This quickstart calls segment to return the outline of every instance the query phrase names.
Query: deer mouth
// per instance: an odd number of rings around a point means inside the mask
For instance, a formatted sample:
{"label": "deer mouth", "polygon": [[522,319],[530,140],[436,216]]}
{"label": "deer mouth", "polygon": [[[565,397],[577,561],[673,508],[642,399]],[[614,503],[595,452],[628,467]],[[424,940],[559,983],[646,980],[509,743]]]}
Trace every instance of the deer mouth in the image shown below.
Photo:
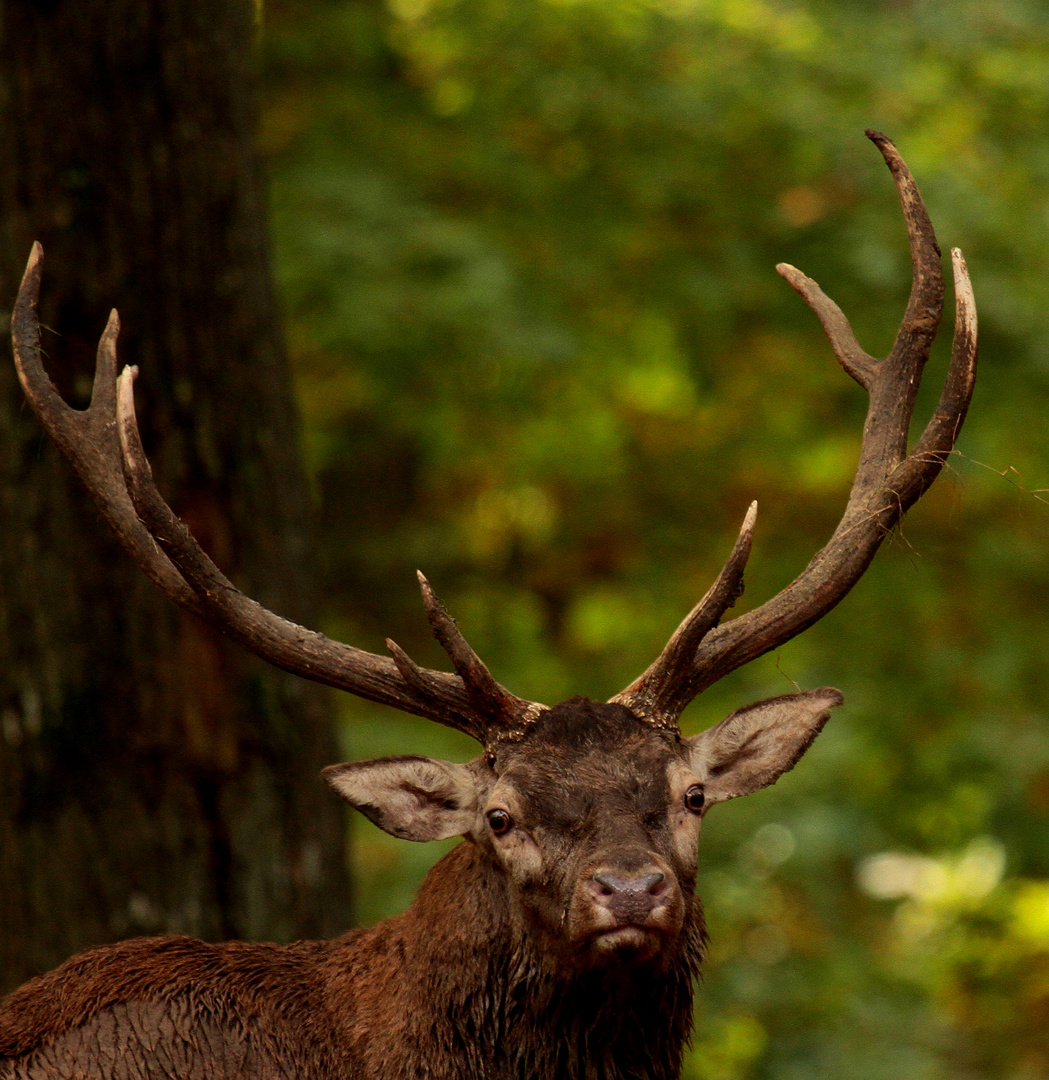
{"label": "deer mouth", "polygon": [[655,960],[664,951],[665,935],[658,927],[627,924],[597,931],[586,940],[586,951],[592,963],[601,964],[610,962],[623,961],[634,963],[643,963]]}
{"label": "deer mouth", "polygon": [[629,924],[599,931],[590,937],[591,946],[601,951],[635,950],[643,948],[650,948],[653,943],[659,943],[662,933],[656,927]]}

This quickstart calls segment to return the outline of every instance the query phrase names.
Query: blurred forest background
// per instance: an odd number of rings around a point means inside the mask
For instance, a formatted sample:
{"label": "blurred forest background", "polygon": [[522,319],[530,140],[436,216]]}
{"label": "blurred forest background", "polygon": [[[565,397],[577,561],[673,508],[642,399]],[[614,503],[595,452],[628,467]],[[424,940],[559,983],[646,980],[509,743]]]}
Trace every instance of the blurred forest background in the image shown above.
{"label": "blurred forest background", "polygon": [[[824,541],[845,506],[866,398],[836,365],[814,317],[772,269],[781,259],[803,268],[844,306],[869,351],[887,352],[910,289],[905,236],[892,181],[863,128],[889,132],[918,178],[943,246],[963,247],[981,310],[982,369],[970,418],[951,465],[841,607],[801,638],[706,692],[685,717],[696,731],[752,698],[828,683],[847,699],[802,765],[774,789],[712,813],[702,845],[700,883],[713,937],[687,1075],[694,1080],[951,1080],[1049,1077],[1049,508],[1049,225],[1049,9],[1033,0],[821,0],[279,0],[261,9],[263,144],[269,167],[276,260],[321,527],[326,630],[377,652],[387,634],[436,667],[445,663],[428,636],[412,577],[422,567],[499,679],[521,695],[549,702],[577,692],[604,699],[642,670],[718,570],[751,498],[761,507],[743,611],[788,583]],[[361,919],[374,920],[402,908],[437,850],[394,841],[355,818],[353,852]],[[451,734],[345,697],[339,701],[348,757],[413,751],[463,758],[473,747]],[[950,319],[926,379],[921,424],[940,390]]]}
{"label": "blurred forest background", "polygon": [[[861,132],[871,126],[892,135],[920,184],[943,247],[961,246],[971,268],[980,315],[982,372],[958,454],[844,604],[802,637],[707,691],[685,715],[691,733],[755,698],[830,683],[847,698],[801,766],[772,789],[712,813],[702,842],[700,881],[712,937],[687,1080],[1040,1080],[1049,1072],[1049,401],[1049,8],[1029,0],[258,0],[256,33],[274,256],[319,527],[321,624],[328,634],[380,653],[387,634],[427,665],[448,666],[429,636],[413,577],[422,568],[500,681],[526,698],[609,697],[646,666],[719,569],[751,499],[761,507],[742,611],[785,586],[829,536],[845,504],[867,401],[836,364],[815,318],[772,268],[786,260],[813,276],[844,307],[868,351],[887,352],[906,301],[911,276],[899,204],[887,169]],[[402,909],[442,846],[399,843],[358,818],[350,825],[358,918],[367,923]],[[341,695],[337,705],[347,758],[420,751],[463,760],[476,749],[455,733]],[[917,413],[924,424],[946,363],[949,317]]]}

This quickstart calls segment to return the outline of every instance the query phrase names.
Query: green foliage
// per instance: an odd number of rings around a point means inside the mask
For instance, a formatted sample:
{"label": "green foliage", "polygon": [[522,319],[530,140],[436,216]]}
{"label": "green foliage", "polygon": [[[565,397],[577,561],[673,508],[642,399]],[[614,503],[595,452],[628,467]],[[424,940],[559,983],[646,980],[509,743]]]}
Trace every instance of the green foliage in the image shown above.
{"label": "green foliage", "polygon": [[[426,664],[445,664],[426,632],[411,573],[422,566],[500,680],[525,697],[608,696],[644,667],[717,571],[751,498],[761,505],[743,610],[787,584],[826,539],[845,502],[865,407],[862,393],[835,365],[813,317],[771,269],[785,259],[817,278],[848,312],[868,349],[886,351],[910,287],[906,245],[891,182],[863,127],[890,132],[919,180],[943,243],[966,250],[980,305],[984,371],[959,455],[845,603],[806,635],[706,692],[685,720],[695,730],[752,698],[823,683],[841,686],[848,700],[799,769],[774,789],[718,811],[704,839],[700,882],[714,937],[687,1076],[700,1080],[1031,1078],[1049,1075],[1049,781],[1048,664],[1049,514],[1037,489],[1047,486],[1049,192],[1049,13],[1033,0],[787,3],[764,0],[343,0],[290,0],[267,8],[263,25],[265,117],[277,257],[310,459],[322,510],[329,632],[379,652],[388,633]],[[371,920],[404,905],[435,851],[396,843],[355,822],[362,915]],[[422,751],[467,757],[468,740],[346,700],[348,754]],[[944,366],[941,346],[919,408],[929,414]]]}

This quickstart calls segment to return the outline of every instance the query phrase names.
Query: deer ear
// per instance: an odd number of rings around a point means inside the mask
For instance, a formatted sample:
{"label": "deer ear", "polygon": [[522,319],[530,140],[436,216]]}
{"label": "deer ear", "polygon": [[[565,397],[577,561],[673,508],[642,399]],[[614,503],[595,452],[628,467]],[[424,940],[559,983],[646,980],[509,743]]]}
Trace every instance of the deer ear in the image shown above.
{"label": "deer ear", "polygon": [[475,823],[477,810],[477,780],[469,766],[418,756],[399,756],[367,761],[334,765],[323,769],[322,776],[331,788],[379,827],[393,836],[414,841],[437,840],[468,833]]}
{"label": "deer ear", "polygon": [[697,776],[703,781],[707,804],[749,794],[773,783],[796,764],[828,719],[829,710],[843,703],[843,695],[834,688],[823,688],[809,692],[786,695],[765,700],[736,711],[720,723],[690,740],[690,763]]}

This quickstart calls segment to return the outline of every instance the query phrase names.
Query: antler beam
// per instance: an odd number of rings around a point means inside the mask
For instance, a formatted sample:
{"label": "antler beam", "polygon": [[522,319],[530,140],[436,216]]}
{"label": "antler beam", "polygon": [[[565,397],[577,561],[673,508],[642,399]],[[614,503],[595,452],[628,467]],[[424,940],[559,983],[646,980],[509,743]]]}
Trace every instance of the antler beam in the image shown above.
{"label": "antler beam", "polygon": [[43,252],[39,244],[34,244],[13,312],[12,329],[16,367],[26,396],[41,422],[78,475],[127,552],[165,595],[265,660],[291,673],[454,727],[487,744],[525,716],[533,716],[544,707],[518,698],[498,685],[471,650],[427,585],[423,592],[434,629],[463,676],[420,668],[390,642],[393,660],[333,640],[272,613],[236,589],[209,558],[159,494],[138,433],[133,397],[134,367],[124,369],[118,380],[116,349],[119,321],[115,310],[100,341],[91,403],[86,411],[73,410],[59,396],[41,364],[37,309]]}

